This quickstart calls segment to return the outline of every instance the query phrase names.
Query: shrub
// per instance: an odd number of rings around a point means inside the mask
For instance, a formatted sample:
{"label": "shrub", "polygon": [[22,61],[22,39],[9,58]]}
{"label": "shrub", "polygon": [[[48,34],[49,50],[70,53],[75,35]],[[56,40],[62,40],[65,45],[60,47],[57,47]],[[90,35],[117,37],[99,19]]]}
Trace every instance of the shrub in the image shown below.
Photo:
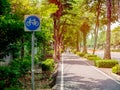
{"label": "shrub", "polygon": [[75,53],[81,57],[83,57],[85,54],[81,52],[77,52]]}
{"label": "shrub", "polygon": [[97,55],[91,54],[85,54],[84,56],[85,58],[92,57],[97,57]]}
{"label": "shrub", "polygon": [[112,72],[116,74],[120,73],[120,64],[116,65],[113,67],[112,68]]}
{"label": "shrub", "polygon": [[54,60],[52,59],[46,59],[46,60],[42,62],[42,70],[45,71],[51,71],[51,73],[54,69],[55,64],[54,66]]}
{"label": "shrub", "polygon": [[118,64],[118,61],[116,60],[97,60],[96,63],[97,68],[98,67],[107,68],[111,68],[117,64]]}
{"label": "shrub", "polygon": [[10,68],[7,66],[1,66],[0,69],[0,89],[2,89],[3,90],[7,83],[6,81],[9,77],[10,73]]}
{"label": "shrub", "polygon": [[98,56],[94,57],[87,57],[88,60],[93,60],[94,61],[99,60],[103,60],[99,57]]}
{"label": "shrub", "polygon": [[113,52],[120,52],[120,49],[116,49],[114,50],[110,50]]}
{"label": "shrub", "polygon": [[3,89],[6,90],[25,90],[19,87],[16,87],[12,86],[8,88]]}
{"label": "shrub", "polygon": [[75,49],[71,51],[74,53],[75,55],[77,51]]}
{"label": "shrub", "polygon": [[21,83],[19,82],[19,78],[26,74],[26,72],[30,70],[31,66],[31,59],[29,58],[26,58],[22,59],[18,59],[12,60],[9,66],[1,66],[0,69],[0,88],[5,89],[5,87],[9,87],[8,88],[12,86],[14,87],[15,86],[21,86]]}

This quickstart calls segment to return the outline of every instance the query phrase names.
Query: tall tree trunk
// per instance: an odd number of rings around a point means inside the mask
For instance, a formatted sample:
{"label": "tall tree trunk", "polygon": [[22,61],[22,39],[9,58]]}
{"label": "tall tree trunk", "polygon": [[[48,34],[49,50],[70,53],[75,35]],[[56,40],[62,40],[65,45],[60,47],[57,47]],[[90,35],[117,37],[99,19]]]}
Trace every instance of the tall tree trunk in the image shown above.
{"label": "tall tree trunk", "polygon": [[77,30],[77,35],[76,46],[78,53],[80,51],[79,46],[79,32]]}
{"label": "tall tree trunk", "polygon": [[120,0],[117,0],[118,10],[117,14],[119,19],[120,17]]}
{"label": "tall tree trunk", "polygon": [[110,28],[111,24],[111,0],[107,0],[107,18],[108,22],[107,20],[107,26],[106,39],[105,50],[104,55],[104,59],[111,59],[110,47],[110,43],[111,31],[111,26]]}
{"label": "tall tree trunk", "polygon": [[86,34],[84,34],[83,37],[83,53],[87,53],[87,49],[86,42]]}
{"label": "tall tree trunk", "polygon": [[57,23],[56,25],[57,19],[54,19],[54,53],[53,57],[56,62],[57,60],[57,34],[56,36],[57,32]]}
{"label": "tall tree trunk", "polygon": [[97,15],[96,18],[96,23],[94,33],[95,31],[95,38],[94,45],[93,54],[95,54],[97,43],[98,34],[99,26],[99,19],[101,6],[101,0],[98,0]]}
{"label": "tall tree trunk", "polygon": [[62,14],[63,8],[63,6],[61,0],[49,0],[50,3],[53,3],[58,6],[58,11],[57,9],[56,13],[53,14],[54,26],[54,53],[53,57],[55,61],[59,61],[60,59],[60,44],[59,46],[60,42],[59,38],[60,28],[60,18]]}

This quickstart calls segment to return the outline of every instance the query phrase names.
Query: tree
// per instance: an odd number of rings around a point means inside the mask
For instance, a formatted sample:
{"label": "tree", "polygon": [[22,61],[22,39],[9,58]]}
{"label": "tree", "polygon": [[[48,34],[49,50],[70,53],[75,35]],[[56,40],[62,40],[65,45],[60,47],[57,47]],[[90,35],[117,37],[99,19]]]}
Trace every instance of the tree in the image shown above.
{"label": "tree", "polygon": [[0,54],[2,54],[4,56],[10,52],[8,51],[12,51],[10,47],[9,48],[10,44],[13,44],[17,42],[18,40],[22,35],[23,31],[22,32],[23,26],[23,22],[18,19],[16,19],[16,18],[11,12],[12,8],[11,10],[11,3],[7,0],[1,0],[0,3],[1,12],[0,13],[1,14],[0,19],[0,31],[1,29],[0,38],[1,42],[0,43]]}
{"label": "tree", "polygon": [[101,6],[102,4],[101,0],[98,0],[97,8],[96,9],[97,13],[96,18],[96,22],[94,31],[95,35],[94,46],[93,53],[94,55],[95,51],[97,43],[98,34],[99,26],[99,19],[101,10]]}
{"label": "tree", "polygon": [[106,38],[105,49],[104,58],[107,59],[111,59],[110,49],[110,45],[111,31],[111,26],[110,28],[111,24],[111,0],[107,0],[107,27]]}
{"label": "tree", "polygon": [[87,53],[87,49],[86,42],[87,35],[90,30],[90,27],[88,22],[83,22],[83,23],[80,28],[81,33],[82,31],[83,37],[83,53]]}
{"label": "tree", "polygon": [[0,9],[0,15],[4,15],[10,13],[11,9],[10,6],[11,6],[8,0],[0,0],[0,7],[1,11]]}
{"label": "tree", "polygon": [[[45,24],[40,26],[43,26],[40,28],[42,28],[41,32],[37,32],[39,33],[44,32],[43,30],[52,32],[51,31],[52,23],[50,17],[51,13],[54,13],[57,9],[57,7],[53,4],[49,4],[49,6],[47,1],[41,2],[38,0],[31,1],[29,0],[18,0],[20,1],[14,0],[10,1],[6,0],[2,0],[0,1],[1,13],[2,15],[0,17],[0,31],[1,29],[0,38],[1,42],[0,43],[0,53],[6,51],[7,53],[10,49],[12,52],[13,50],[8,47],[10,46],[11,48],[11,45],[14,46],[18,44],[20,45],[15,48],[18,48],[19,46],[19,51],[21,47],[21,57],[24,57],[25,53],[27,56],[29,53],[27,55],[26,52],[30,52],[31,49],[30,48],[31,45],[29,45],[31,41],[31,33],[26,33],[24,30],[24,25],[23,21],[24,19],[24,15],[32,14],[36,14],[40,15],[40,16],[44,22],[46,21],[47,23],[43,23]],[[48,43],[50,38],[42,37],[49,40],[44,40],[42,41],[43,43],[47,41]],[[49,33],[43,33],[47,35],[47,34]],[[41,41],[38,41],[38,43],[40,42],[41,44]],[[52,36],[51,32],[50,35],[51,36]],[[25,50],[29,49],[28,50],[28,51]],[[48,13],[43,13],[46,12]],[[46,29],[47,29],[48,30],[44,30]],[[41,35],[43,34],[38,34]],[[18,50],[17,52],[19,52]],[[9,50],[8,49],[9,48]]]}
{"label": "tree", "polygon": [[62,37],[61,32],[62,32],[61,29],[61,16],[65,15],[67,12],[64,10],[67,9],[67,10],[72,8],[71,5],[71,3],[69,3],[74,1],[72,0],[67,0],[69,1],[65,0],[56,0],[52,1],[54,0],[49,0],[49,2],[54,4],[58,6],[58,11],[57,9],[56,13],[52,14],[54,23],[54,59],[55,61],[59,61],[60,59],[60,54],[61,44],[60,46],[61,42],[61,35]]}
{"label": "tree", "polygon": [[120,26],[116,27],[116,28],[112,30],[111,37],[111,42],[113,46],[115,46],[120,45],[120,36],[119,38],[120,34]]}

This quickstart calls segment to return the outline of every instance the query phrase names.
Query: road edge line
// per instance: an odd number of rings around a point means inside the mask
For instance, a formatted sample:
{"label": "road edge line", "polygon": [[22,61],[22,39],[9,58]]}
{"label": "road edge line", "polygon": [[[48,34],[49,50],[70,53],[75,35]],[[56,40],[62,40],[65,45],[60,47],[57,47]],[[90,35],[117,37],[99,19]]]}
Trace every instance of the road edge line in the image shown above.
{"label": "road edge line", "polygon": [[109,78],[115,82],[120,85],[120,82],[110,76],[102,71],[98,69],[94,66],[92,66],[88,63],[84,61],[85,63],[93,68],[102,74]]}

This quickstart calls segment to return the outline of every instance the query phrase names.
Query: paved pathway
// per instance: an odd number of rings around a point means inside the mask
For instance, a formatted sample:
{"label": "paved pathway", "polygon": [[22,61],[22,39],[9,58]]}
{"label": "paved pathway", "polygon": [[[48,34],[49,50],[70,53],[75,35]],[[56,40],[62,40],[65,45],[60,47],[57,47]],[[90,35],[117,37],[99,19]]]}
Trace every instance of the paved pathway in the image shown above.
{"label": "paved pathway", "polygon": [[[100,71],[95,67],[89,64],[88,64],[86,60],[77,56],[73,54],[65,54],[65,53],[62,55],[63,63],[59,64],[59,68],[58,75],[55,87],[54,86],[54,90],[120,90],[120,82],[116,81],[112,79],[108,76],[102,72]],[[60,71],[63,70],[63,73]],[[63,67],[62,69],[60,68]]]}

